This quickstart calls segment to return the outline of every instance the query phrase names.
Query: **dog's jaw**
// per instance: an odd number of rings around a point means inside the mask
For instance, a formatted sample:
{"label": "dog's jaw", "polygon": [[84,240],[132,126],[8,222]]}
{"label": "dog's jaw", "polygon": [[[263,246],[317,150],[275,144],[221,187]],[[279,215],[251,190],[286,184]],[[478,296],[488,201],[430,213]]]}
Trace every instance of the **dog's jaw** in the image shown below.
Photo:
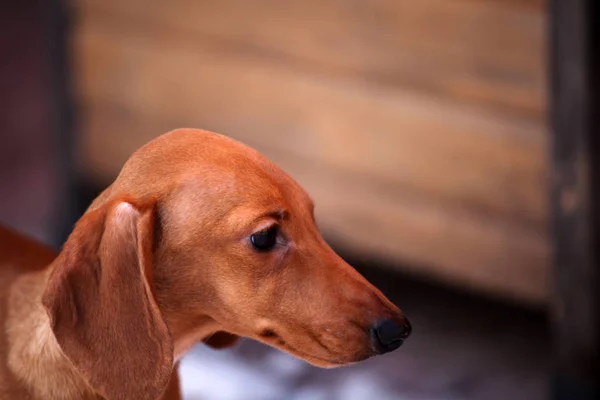
{"label": "dog's jaw", "polygon": [[181,334],[174,336],[174,359],[176,363],[195,345],[214,334],[217,330],[214,324],[209,323],[199,326],[192,332]]}

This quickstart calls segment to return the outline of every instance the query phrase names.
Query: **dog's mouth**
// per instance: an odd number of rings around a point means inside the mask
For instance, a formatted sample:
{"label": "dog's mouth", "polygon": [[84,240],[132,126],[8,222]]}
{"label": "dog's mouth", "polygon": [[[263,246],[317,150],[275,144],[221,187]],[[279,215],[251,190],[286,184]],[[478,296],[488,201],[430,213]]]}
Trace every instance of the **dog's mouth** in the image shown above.
{"label": "dog's mouth", "polygon": [[279,348],[316,366],[323,368],[333,368],[343,366],[347,366],[364,360],[372,356],[368,355],[349,360],[344,360],[335,358],[331,359],[319,357],[299,350],[289,345],[285,344]]}
{"label": "dog's mouth", "polygon": [[307,335],[316,346],[331,354],[331,357],[326,357],[301,350],[296,346],[292,345],[277,333],[271,329],[264,329],[259,335],[258,340],[268,345],[279,349],[304,360],[313,365],[323,368],[333,368],[341,366],[345,366],[362,361],[370,357],[375,354],[366,354],[356,357],[350,358],[336,354],[328,348],[312,334]]}

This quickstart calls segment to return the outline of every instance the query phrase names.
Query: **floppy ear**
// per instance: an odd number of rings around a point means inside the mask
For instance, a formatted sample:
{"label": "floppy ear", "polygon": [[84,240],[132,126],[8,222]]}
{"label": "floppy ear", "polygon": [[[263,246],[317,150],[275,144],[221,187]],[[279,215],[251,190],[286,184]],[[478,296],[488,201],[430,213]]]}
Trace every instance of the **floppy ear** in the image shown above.
{"label": "floppy ear", "polygon": [[173,367],[173,343],[154,298],[151,287],[152,273],[152,255],[154,224],[154,205],[135,206],[130,202],[121,201],[108,204],[84,215],[77,224],[56,261],[42,300],[50,318],[52,330],[62,350],[95,391],[109,400],[142,399],[157,399],[168,385]]}
{"label": "floppy ear", "polygon": [[237,344],[240,338],[236,335],[228,332],[222,331],[218,331],[202,342],[211,348],[218,349],[223,349],[232,347]]}

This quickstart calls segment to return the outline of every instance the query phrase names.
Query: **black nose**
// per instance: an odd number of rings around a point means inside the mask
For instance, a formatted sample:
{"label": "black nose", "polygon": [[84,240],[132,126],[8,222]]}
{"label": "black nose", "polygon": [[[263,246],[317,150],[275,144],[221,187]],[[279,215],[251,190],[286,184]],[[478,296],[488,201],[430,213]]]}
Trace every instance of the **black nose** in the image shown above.
{"label": "black nose", "polygon": [[371,342],[376,353],[383,354],[395,350],[401,346],[406,338],[410,335],[412,329],[409,321],[405,318],[402,322],[394,319],[387,319],[376,322],[370,329]]}

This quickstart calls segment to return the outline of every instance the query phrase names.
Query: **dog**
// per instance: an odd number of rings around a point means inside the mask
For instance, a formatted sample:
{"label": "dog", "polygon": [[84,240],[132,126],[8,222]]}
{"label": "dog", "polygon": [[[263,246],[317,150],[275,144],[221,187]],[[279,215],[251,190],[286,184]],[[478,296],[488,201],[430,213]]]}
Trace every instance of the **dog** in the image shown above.
{"label": "dog", "polygon": [[288,352],[316,366],[329,368],[353,363],[397,349],[412,331],[403,312],[334,252],[321,237],[315,223],[313,200],[294,180],[258,152],[234,140],[215,133],[191,129],[179,129],[160,136],[133,153],[114,182],[95,199],[73,229],[59,254],[6,229],[0,229],[0,399],[104,399],[108,400],[155,399],[172,400],[181,398],[177,373],[178,360],[198,341],[218,349],[233,346],[240,336],[251,338]]}

